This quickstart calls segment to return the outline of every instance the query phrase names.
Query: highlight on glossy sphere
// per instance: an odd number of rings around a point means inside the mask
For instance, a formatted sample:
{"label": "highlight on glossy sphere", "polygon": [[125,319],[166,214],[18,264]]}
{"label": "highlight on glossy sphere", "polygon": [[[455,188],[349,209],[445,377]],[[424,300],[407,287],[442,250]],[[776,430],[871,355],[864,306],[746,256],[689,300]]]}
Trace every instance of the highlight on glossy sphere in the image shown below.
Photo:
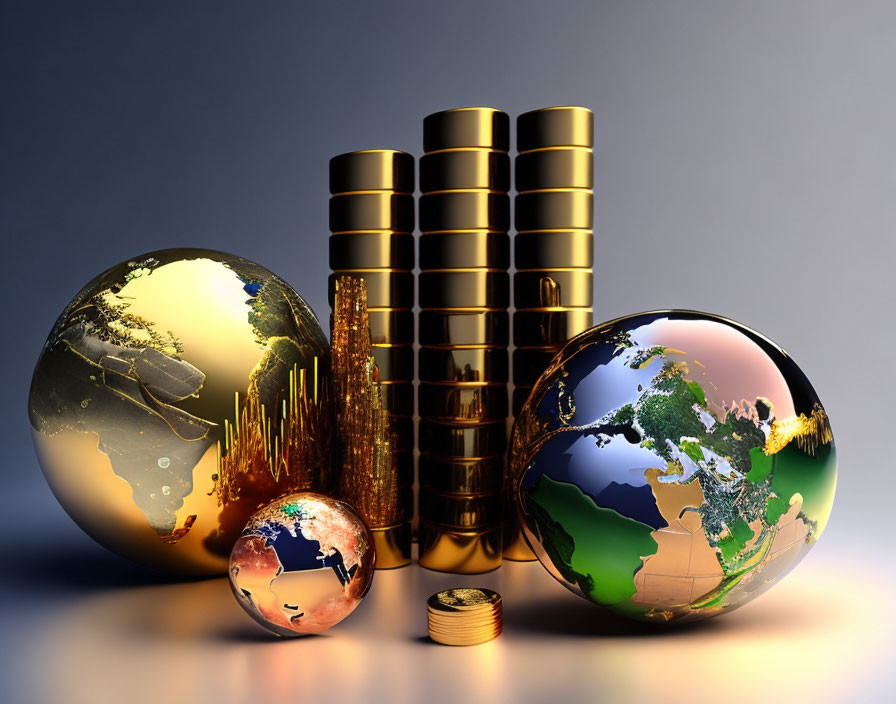
{"label": "highlight on glossy sphere", "polygon": [[749,328],[717,316],[688,311],[661,311],[629,316],[597,326],[571,340],[539,379],[515,424],[511,446],[511,469],[516,503],[530,545],[549,572],[573,592],[625,616],[660,622],[695,620],[737,608],[767,590],[799,562],[824,531],[833,503],[837,472],[834,443],[828,417],[808,379],[782,349]]}
{"label": "highlight on glossy sphere", "polygon": [[274,633],[284,636],[319,633],[341,621],[356,608],[369,589],[373,577],[375,557],[372,535],[360,518],[343,502],[314,493],[295,493],[275,500],[253,515],[231,553],[229,574],[231,587],[241,606],[260,624]]}
{"label": "highlight on glossy sphere", "polygon": [[29,398],[29,413],[37,455],[52,490],[69,515],[92,537],[110,550],[151,567],[186,574],[224,574],[231,548],[251,514],[270,499],[287,491],[318,489],[328,481],[331,425],[327,398],[328,344],[315,314],[288,284],[261,266],[236,256],[200,249],[173,249],[150,253],[113,267],[89,282],[67,306],[52,329],[36,365]]}

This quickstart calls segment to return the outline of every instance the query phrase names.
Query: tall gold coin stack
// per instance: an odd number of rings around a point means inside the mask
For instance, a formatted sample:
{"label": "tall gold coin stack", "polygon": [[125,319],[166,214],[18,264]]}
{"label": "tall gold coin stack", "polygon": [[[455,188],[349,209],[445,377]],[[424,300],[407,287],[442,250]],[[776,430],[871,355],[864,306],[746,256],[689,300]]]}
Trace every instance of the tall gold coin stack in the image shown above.
{"label": "tall gold coin stack", "polygon": [[395,450],[394,461],[399,477],[399,510],[390,525],[372,526],[378,568],[400,567],[411,561],[411,520],[413,516],[414,380],[414,206],[414,158],[409,154],[393,150],[366,150],[335,156],[330,162],[330,228],[332,233],[329,243],[330,269],[330,307],[334,304],[335,282],[339,276],[347,275],[364,279],[366,283],[372,353],[378,367],[384,406],[388,411]]}
{"label": "tall gold coin stack", "polygon": [[[513,363],[513,411],[516,416],[535,382],[556,354],[569,339],[593,325],[593,113],[585,107],[552,107],[521,114],[517,120],[517,156],[515,162],[515,201],[514,274]],[[534,556],[524,541],[513,512],[508,505],[503,556],[508,559],[531,560]],[[508,486],[508,502],[513,500]]]}
{"label": "tall gold coin stack", "polygon": [[509,279],[509,117],[493,108],[465,108],[432,114],[424,120],[424,156],[420,159],[419,330],[418,444],[419,520],[420,565],[440,571],[471,574],[492,570],[501,565],[501,495],[508,411]]}
{"label": "tall gold coin stack", "polygon": [[494,639],[502,632],[503,622],[502,597],[494,591],[480,588],[456,588],[443,591],[431,596],[427,601],[428,630],[431,639],[442,644],[459,646],[480,644]]}

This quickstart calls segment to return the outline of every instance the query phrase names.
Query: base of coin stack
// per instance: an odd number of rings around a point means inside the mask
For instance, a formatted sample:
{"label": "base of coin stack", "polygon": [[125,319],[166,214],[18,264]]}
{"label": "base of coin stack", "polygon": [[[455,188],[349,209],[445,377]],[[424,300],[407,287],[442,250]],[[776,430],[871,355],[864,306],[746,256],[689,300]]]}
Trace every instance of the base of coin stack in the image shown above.
{"label": "base of coin stack", "polygon": [[456,588],[443,591],[431,596],[427,603],[428,625],[429,635],[432,640],[441,644],[460,646],[482,644],[495,638],[502,632],[503,622],[502,597],[494,591],[478,588]]}

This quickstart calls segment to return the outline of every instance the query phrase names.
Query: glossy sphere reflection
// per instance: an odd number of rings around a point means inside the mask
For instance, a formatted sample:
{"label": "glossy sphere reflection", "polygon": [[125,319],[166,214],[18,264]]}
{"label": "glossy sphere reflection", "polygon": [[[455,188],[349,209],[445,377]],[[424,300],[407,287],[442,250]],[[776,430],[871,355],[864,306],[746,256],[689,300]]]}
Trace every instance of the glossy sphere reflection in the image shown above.
{"label": "glossy sphere reflection", "polygon": [[255,263],[219,252],[179,249],[151,253],[111,268],[90,282],[64,310],[49,336],[35,369],[29,400],[29,413],[38,457],[51,489],[69,514],[92,537],[111,550],[152,567],[190,574],[225,573],[230,549],[252,512],[275,496],[298,489],[316,489],[327,481],[330,425],[325,390],[329,348],[315,314],[285,282]]}
{"label": "glossy sphere reflection", "polygon": [[540,378],[514,427],[511,464],[517,502],[529,542],[546,568],[573,592],[624,615],[663,622],[704,618],[742,605],[770,587],[800,560],[823,532],[830,513],[836,481],[836,462],[833,438],[826,413],[808,380],[783,350],[748,328],[715,316],[683,311],[638,314],[603,324],[573,339]]}
{"label": "glossy sphere reflection", "polygon": [[373,575],[375,556],[371,534],[361,520],[342,502],[318,494],[296,493],[276,500],[253,515],[234,547],[230,560],[230,583],[239,603],[256,621],[276,634],[287,636],[322,632],[342,620],[354,610],[368,591]]}

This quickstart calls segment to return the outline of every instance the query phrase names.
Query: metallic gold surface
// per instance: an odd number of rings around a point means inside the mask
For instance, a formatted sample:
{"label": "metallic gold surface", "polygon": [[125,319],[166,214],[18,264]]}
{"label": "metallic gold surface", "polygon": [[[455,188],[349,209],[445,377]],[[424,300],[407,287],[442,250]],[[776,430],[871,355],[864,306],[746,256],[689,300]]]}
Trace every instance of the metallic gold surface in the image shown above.
{"label": "metallic gold surface", "polygon": [[374,345],[391,344],[413,344],[415,340],[414,332],[415,328],[413,311],[406,309],[396,309],[380,308],[372,310],[368,309],[370,326],[371,341]]}
{"label": "metallic gold surface", "polygon": [[425,234],[419,239],[419,261],[421,269],[448,269],[473,267],[507,269],[510,263],[510,239],[507,233],[483,230]]}
{"label": "metallic gold surface", "polygon": [[[414,163],[411,155],[391,150],[369,150],[335,156],[330,163],[330,223],[333,234],[330,238],[330,305],[334,306],[336,280],[342,280],[359,306],[361,289],[365,290],[366,303],[362,321],[357,309],[353,317],[345,316],[352,331],[340,334],[365,356],[376,388],[375,428],[381,455],[388,448],[388,462],[384,465],[373,450],[356,443],[361,455],[343,468],[343,492],[365,505],[364,517],[373,528],[391,528],[377,537],[384,551],[384,566],[404,565],[410,550],[410,521],[413,517],[414,381],[414,235]],[[364,420],[363,428],[369,429],[364,391],[357,388],[344,390],[343,407],[359,406],[345,413],[346,417]],[[341,434],[357,434],[358,422],[339,425]],[[336,340],[335,314],[330,323]]]}
{"label": "metallic gold surface", "polygon": [[419,414],[424,417],[455,422],[477,422],[485,420],[498,420],[506,418],[508,414],[508,397],[506,384],[471,385],[467,384],[443,384],[421,383],[418,388]]}
{"label": "metallic gold surface", "polygon": [[400,477],[395,455],[398,440],[392,430],[392,420],[383,405],[379,384],[379,370],[372,354],[367,316],[365,282],[344,275],[335,281],[335,304],[333,314],[331,372],[337,423],[341,464],[338,486],[339,496],[351,506],[370,527],[394,526],[401,517],[399,497]]}
{"label": "metallic gold surface", "polygon": [[412,309],[414,301],[414,278],[411,272],[369,268],[364,270],[340,271],[331,274],[328,281],[328,301],[332,309],[335,290],[335,281],[338,276],[349,275],[355,278],[362,278],[366,281],[368,306],[373,309],[385,308],[390,309]]}
{"label": "metallic gold surface", "polygon": [[377,345],[372,347],[372,353],[379,370],[379,381],[413,382],[414,377],[414,353],[412,345],[390,346]]}
{"label": "metallic gold surface", "polygon": [[419,315],[419,341],[421,345],[431,346],[446,345],[460,346],[469,345],[487,345],[506,346],[509,341],[509,313],[504,309],[484,310],[456,310],[422,310]]}
{"label": "metallic gold surface", "polygon": [[578,106],[558,106],[531,111],[520,115],[517,119],[517,149],[521,153],[536,149],[542,149],[560,146],[575,146],[592,148],[594,140],[594,119],[592,111],[587,108]]}
{"label": "metallic gold surface", "polygon": [[421,455],[419,466],[420,483],[436,491],[472,494],[477,494],[501,491],[504,471],[504,457],[478,458],[440,458],[429,454]]}
{"label": "metallic gold surface", "polygon": [[372,535],[360,518],[344,503],[326,496],[310,493],[293,493],[277,499],[266,505],[253,515],[236,543],[230,556],[229,571],[230,585],[239,605],[259,624],[278,635],[289,636],[322,632],[346,618],[360,603],[370,588],[376,556]]}
{"label": "metallic gold surface", "polygon": [[570,188],[594,189],[593,152],[589,147],[570,147],[568,148],[554,148],[519,154],[515,161],[515,189],[521,193],[529,191],[563,187]]}
{"label": "metallic gold surface", "polygon": [[392,569],[405,566],[411,563],[411,528],[410,523],[403,523],[398,525],[381,528],[370,528],[376,553],[376,569]]}
{"label": "metallic gold surface", "polygon": [[491,571],[501,566],[501,528],[485,531],[460,531],[432,524],[421,518],[418,530],[419,552],[419,565],[432,570],[462,574],[476,574]]}
{"label": "metallic gold surface", "polygon": [[395,440],[395,448],[397,452],[412,452],[414,448],[414,425],[413,418],[407,415],[397,416],[390,413],[389,420],[392,434]]}
{"label": "metallic gold surface", "polygon": [[419,278],[419,298],[420,306],[425,309],[475,308],[507,308],[510,300],[510,281],[507,271],[472,268],[463,270],[457,269],[433,271],[421,271]]}
{"label": "metallic gold surface", "polygon": [[474,426],[451,424],[421,418],[419,426],[419,446],[421,451],[442,457],[467,458],[482,458],[502,455],[506,448],[506,421],[483,423]]}
{"label": "metallic gold surface", "polygon": [[382,269],[392,269],[411,271],[414,267],[414,242],[412,234],[383,231],[346,233],[329,237],[329,265],[332,270]]}
{"label": "metallic gold surface", "polygon": [[[520,115],[517,121],[517,156],[515,164],[515,224],[517,231],[514,246],[514,333],[512,410],[515,415],[522,407],[535,381],[567,340],[591,326],[593,299],[593,152],[593,115],[589,109],[573,106],[541,109]],[[505,558],[530,561],[534,556],[523,541],[514,508],[509,503],[505,508]],[[504,492],[510,496],[508,477]]]}
{"label": "metallic gold surface", "polygon": [[530,191],[518,194],[515,199],[515,226],[518,231],[584,229],[590,231],[593,227],[593,195],[590,191],[578,189],[557,189],[551,190]]}
{"label": "metallic gold surface", "polygon": [[377,149],[357,151],[339,155],[332,158],[329,165],[329,189],[331,194],[339,194],[350,192],[376,190],[387,190],[407,194],[414,194],[414,159],[410,154],[395,150]]}
{"label": "metallic gold surface", "polygon": [[473,614],[484,613],[500,606],[502,600],[499,594],[491,590],[476,588],[456,588],[443,591],[431,596],[427,603],[429,609],[440,613],[461,615],[465,618]]}
{"label": "metallic gold surface", "polygon": [[371,191],[369,192],[336,194],[330,198],[329,213],[330,230],[334,233],[365,231],[391,231],[408,233],[414,230],[414,200],[412,195],[395,193],[388,191]]}
{"label": "metallic gold surface", "polygon": [[[477,478],[483,486],[485,467],[501,464],[506,445],[508,360],[509,252],[509,121],[505,114],[489,109],[450,111],[429,116],[424,123],[424,146],[428,154],[421,159],[420,227],[422,231],[419,262],[420,346],[418,357],[419,442],[421,475],[419,499],[421,525],[488,528],[495,540],[500,541],[500,484],[488,496],[470,488]],[[437,569],[476,572],[498,566],[478,537],[464,536],[456,540],[421,526],[421,564]]]}
{"label": "metallic gold surface", "polygon": [[593,261],[594,247],[594,236],[590,230],[554,230],[531,233],[523,232],[514,235],[514,262],[517,270],[567,268],[585,266],[590,269]]}
{"label": "metallic gold surface", "polygon": [[593,326],[593,317],[592,308],[571,308],[556,310],[524,310],[516,311],[514,315],[514,344],[518,347],[539,347],[555,345],[557,340],[567,340]]}
{"label": "metallic gold surface", "polygon": [[459,149],[426,154],[420,158],[420,187],[422,192],[477,188],[491,191],[508,192],[510,184],[510,158],[508,154],[487,149]]}
{"label": "metallic gold surface", "polygon": [[510,220],[510,202],[507,193],[475,189],[464,190],[444,191],[422,194],[419,200],[420,208],[420,229],[426,233],[463,230],[492,230],[505,233],[509,228]]}
{"label": "metallic gold surface", "polygon": [[255,508],[287,490],[324,488],[331,474],[330,406],[327,397],[329,366],[327,341],[313,312],[287,284],[261,266],[235,256],[206,250],[178,249],[149,253],[111,268],[85,286],[58,319],[37,362],[29,399],[29,411],[38,458],[52,490],[73,520],[102,545],[137,562],[167,571],[194,574],[223,574],[231,548]]}
{"label": "metallic gold surface", "polygon": [[493,639],[501,634],[503,622],[503,608],[501,596],[494,591],[478,588],[454,588],[434,594],[427,600],[428,630],[431,639],[442,644],[459,646],[480,644]]}
{"label": "metallic gold surface", "polygon": [[507,349],[503,347],[475,348],[433,348],[421,347],[419,351],[419,378],[421,382],[468,382],[485,381],[505,384],[508,380],[508,362]]}
{"label": "metallic gold surface", "polygon": [[380,389],[383,400],[383,407],[392,414],[400,416],[409,416],[413,415],[414,405],[414,391],[413,384],[409,382],[405,383],[398,382],[394,383],[383,383],[381,379]]}
{"label": "metallic gold surface", "polygon": [[537,557],[527,543],[523,530],[516,520],[511,521],[509,520],[505,522],[505,527],[503,535],[503,558],[507,560],[528,562],[536,560]]}
{"label": "metallic gold surface", "polygon": [[542,307],[544,298],[541,289],[543,279],[549,278],[556,284],[558,295],[552,303],[553,307],[575,307],[591,309],[593,304],[593,275],[591,269],[576,268],[578,269],[517,271],[514,275],[514,304],[517,309],[529,309]]}
{"label": "metallic gold surface", "polygon": [[427,116],[424,120],[424,149],[426,153],[447,149],[478,147],[507,152],[510,146],[509,133],[509,116],[502,111],[486,107],[470,107],[442,111]]}
{"label": "metallic gold surface", "polygon": [[494,527],[500,519],[501,511],[501,492],[494,492],[490,494],[448,494],[424,487],[420,489],[419,502],[421,514],[429,516],[440,516],[440,525],[467,530],[478,529],[486,529]]}

